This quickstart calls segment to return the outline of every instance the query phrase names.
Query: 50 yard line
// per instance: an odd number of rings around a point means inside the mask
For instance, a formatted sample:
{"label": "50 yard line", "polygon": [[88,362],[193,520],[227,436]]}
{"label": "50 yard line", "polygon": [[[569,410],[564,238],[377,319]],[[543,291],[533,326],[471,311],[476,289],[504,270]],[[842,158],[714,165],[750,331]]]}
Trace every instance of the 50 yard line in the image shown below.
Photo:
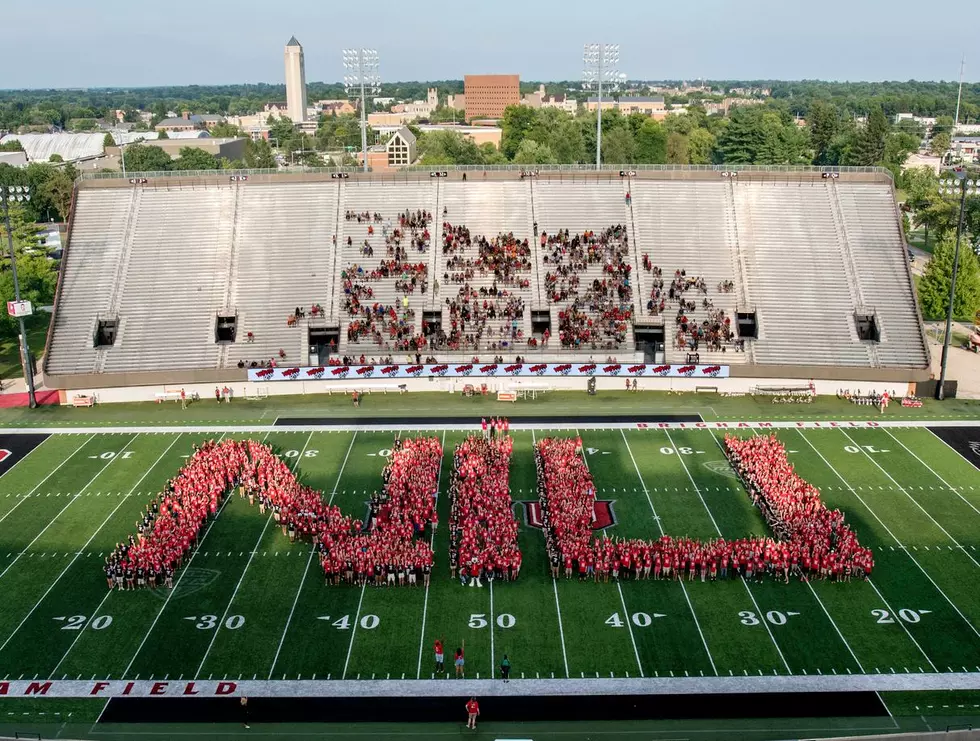
{"label": "50 yard line", "polygon": [[[427,584],[425,588],[425,593],[423,607],[422,623],[418,656],[417,679],[421,679],[421,668],[425,637],[425,631],[427,616],[427,607],[429,595],[429,585]],[[446,431],[443,430],[442,440],[441,444],[442,452],[435,496],[434,508],[437,508],[441,485],[442,472],[445,462],[445,445]],[[434,550],[435,529],[432,529],[430,539],[430,548]]]}

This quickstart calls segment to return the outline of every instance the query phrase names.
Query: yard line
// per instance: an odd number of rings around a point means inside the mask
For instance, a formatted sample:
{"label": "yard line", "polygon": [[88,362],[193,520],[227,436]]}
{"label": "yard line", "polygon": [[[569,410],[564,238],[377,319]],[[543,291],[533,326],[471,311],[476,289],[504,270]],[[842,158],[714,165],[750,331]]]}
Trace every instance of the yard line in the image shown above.
{"label": "yard line", "polygon": [[[722,533],[708,507],[698,486],[688,468],[682,455],[677,454],[677,457],[680,461],[689,479],[711,520],[719,537],[723,537]],[[793,673],[768,624],[768,620],[763,620],[762,623],[787,670],[791,674]],[[759,615],[763,615],[751,589],[745,579],[741,577],[741,582],[749,595]],[[669,432],[665,430],[669,442],[676,452],[677,448],[674,444]],[[720,445],[712,432],[712,437],[719,446]]]}
{"label": "yard line", "polygon": [[[653,518],[662,536],[664,535],[664,530],[660,519],[656,512],[649,490],[639,470],[624,430],[621,430],[621,432],[632,462],[651,509]],[[693,617],[711,666],[716,676],[719,674],[707,643],[706,638],[703,632],[684,583],[683,578],[679,582],[688,605]]]}
{"label": "yard line", "polygon": [[[830,614],[812,584],[811,579],[804,579],[804,581],[841,640],[862,673],[866,673],[866,671],[836,622]],[[721,444],[712,432],[711,434],[719,448],[724,452]],[[757,430],[753,429],[753,434],[759,438],[760,434]]]}
{"label": "yard line", "polygon": [[[224,502],[212,520],[187,563],[183,568],[177,580],[154,619],[129,663],[120,678],[125,678],[147,641],[159,619],[168,605],[173,595],[179,587],[184,576],[190,568],[200,549],[220,515],[234,496],[226,495]],[[219,443],[227,433],[223,433],[218,439]]]}
{"label": "yard line", "polygon": [[[971,502],[965,498],[930,466],[924,461],[913,451],[886,429],[882,428],[891,438],[900,445],[935,476],[939,480],[945,485],[976,513],[980,515],[980,510]],[[943,444],[949,446],[940,438],[936,436]],[[930,429],[931,434],[935,435]]]}
{"label": "yard line", "polygon": [[490,631],[491,651],[491,665],[490,676],[492,679],[495,675],[495,670],[496,666],[495,661],[494,626],[493,589],[493,579],[489,579],[490,615],[490,623],[489,625]]}
{"label": "yard line", "polygon": [[[298,588],[285,626],[269,673],[269,679],[271,680],[289,628],[311,564],[316,553],[316,548],[311,546],[311,550],[309,558]],[[355,431],[352,436],[350,444],[337,477],[335,484],[328,500],[328,506],[331,505],[338,488],[358,431]]]}
{"label": "yard line", "polygon": [[827,460],[823,455],[799,429],[799,434],[846,487],[863,505],[907,555],[923,574],[977,636],[980,637],[980,633],[970,620],[962,613],[958,607],[939,586],[925,569],[912,554],[911,550],[904,546],[901,542],[853,487]]}
{"label": "yard line", "polygon": [[[620,581],[616,579],[617,590],[618,590],[624,614],[624,618],[628,629],[633,648],[638,670],[641,677],[645,676],[631,624],[630,616],[622,590]],[[588,472],[591,473],[587,458],[586,452],[583,446],[582,454],[582,458]],[[576,429],[576,435],[580,438],[580,431]]]}
{"label": "yard line", "polygon": [[354,641],[356,634],[357,625],[360,618],[360,612],[366,587],[366,582],[362,585],[362,589],[358,604],[352,629],[351,637],[343,671],[342,679],[346,679],[346,676],[352,651]]}
{"label": "yard line", "polygon": [[[898,620],[898,622],[916,647],[922,654],[934,671],[938,672],[939,670],[925,651],[911,633],[909,629],[903,620]],[[898,614],[884,597],[869,577],[868,582],[892,615]]]}
{"label": "yard line", "polygon": [[863,447],[857,446],[856,442],[842,429],[840,430],[849,441],[860,449],[868,459],[874,463],[876,467],[884,473],[893,484],[913,502],[949,539],[952,543],[962,550],[967,557],[980,569],[980,564],[971,556],[965,547],[961,544],[937,521],[932,516],[918,501],[909,494],[907,490],[898,483]]}
{"label": "yard line", "polygon": [[34,544],[58,519],[62,513],[76,501],[81,495],[116,459],[121,458],[121,455],[129,446],[141,433],[137,433],[123,447],[119,455],[114,456],[108,460],[102,468],[94,475],[90,481],[73,496],[69,497],[69,501],[59,512],[15,558],[11,562],[0,574],[0,580],[5,575],[22,556],[24,553],[29,551]]}
{"label": "yard line", "polygon": [[17,503],[7,512],[0,518],[0,524],[15,510],[35,493],[40,487],[69,461],[83,447],[95,437],[93,433],[88,439],[83,442],[54,469],[49,473],[29,492],[25,496],[21,497]]}
{"label": "yard line", "polygon": [[[77,633],[75,637],[62,657],[49,676],[49,679],[53,678],[58,669],[68,656],[85,630],[94,618],[98,616],[99,611],[107,600],[112,591],[107,589],[106,594],[88,620]],[[158,465],[163,458],[173,447],[182,434],[178,434],[156,460],[144,473],[125,496],[122,501],[125,501],[143,482],[148,474]],[[80,556],[79,552],[72,561],[72,564]],[[84,552],[85,546],[79,550]]]}
{"label": "yard line", "polygon": [[[0,654],[3,650],[41,604],[78,558],[80,556],[76,555],[49,586],[42,596],[18,625],[17,627],[0,646]],[[129,495],[125,497],[121,498],[119,502],[89,539],[83,548],[87,547],[90,542],[113,516],[116,512],[128,499]]]}
{"label": "yard line", "polygon": [[[274,517],[271,511],[250,554],[245,566],[219,622],[215,627],[211,640],[195,675],[199,677],[216,640],[226,620],[240,588],[255,556],[258,551],[267,529]],[[293,463],[289,466],[294,473],[308,446],[313,434],[312,430]]]}
{"label": "yard line", "polygon": [[29,451],[21,458],[15,462],[13,466],[4,473],[3,476],[10,474],[17,466],[31,456],[36,451],[43,446],[44,442],[47,442],[47,437],[53,437],[49,435],[43,440]]}
{"label": "yard line", "polygon": [[[425,635],[425,629],[427,617],[427,607],[429,592],[429,585],[427,584],[425,588],[422,623],[419,648],[417,672],[417,679],[421,679],[421,669]],[[441,446],[442,450],[442,455],[437,480],[434,507],[437,507],[439,495],[441,488],[441,479],[443,467],[445,459],[445,443],[446,431],[443,430]],[[435,530],[432,529],[430,535],[430,549],[434,549],[434,544]]]}
{"label": "yard line", "polygon": [[[557,586],[557,580],[554,576],[552,577],[559,631],[562,646],[563,660],[566,674],[566,678],[570,677],[563,627],[560,605],[559,594]],[[532,457],[536,448],[536,434],[532,428]]]}

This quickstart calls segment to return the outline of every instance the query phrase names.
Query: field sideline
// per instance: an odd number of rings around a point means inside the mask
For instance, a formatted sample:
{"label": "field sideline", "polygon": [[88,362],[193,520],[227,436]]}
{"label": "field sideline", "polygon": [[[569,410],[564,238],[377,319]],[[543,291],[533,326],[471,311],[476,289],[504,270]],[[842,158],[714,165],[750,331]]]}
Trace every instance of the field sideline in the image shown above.
{"label": "field sideline", "polygon": [[[0,476],[0,667],[7,681],[133,679],[265,682],[270,694],[295,681],[329,681],[338,693],[370,692],[368,680],[434,680],[430,645],[439,636],[452,648],[466,640],[467,679],[490,679],[503,653],[509,654],[517,679],[614,679],[610,686],[642,679],[725,681],[745,692],[764,678],[790,678],[848,689],[850,681],[878,689],[914,689],[940,685],[980,690],[980,611],[978,533],[980,522],[980,471],[927,427],[777,429],[801,475],[822,489],[827,506],[842,508],[863,542],[875,548],[877,565],[870,583],[625,582],[619,586],[549,579],[541,532],[528,526],[519,507],[524,565],[520,582],[478,589],[461,587],[448,577],[448,536],[444,525],[435,536],[437,564],[431,589],[326,588],[308,544],[291,544],[269,520],[237,497],[228,499],[172,592],[108,592],[101,570],[103,556],[134,529],[137,514],[190,454],[193,444],[225,434],[263,438],[296,466],[299,476],[349,513],[365,512],[370,491],[378,488],[392,431],[276,428],[262,432],[136,431],[52,434]],[[617,522],[609,534],[655,538],[662,533],[708,538],[766,533],[766,528],[721,454],[719,430],[606,427],[591,424],[581,431],[600,497],[611,501]],[[555,431],[558,425],[516,430],[510,482],[515,503],[536,498],[532,441]],[[447,424],[432,433],[445,440],[441,492],[446,493],[452,449],[466,433]],[[528,692],[532,683],[515,682],[495,692]],[[949,427],[964,434],[980,440],[977,427]],[[449,522],[445,497],[440,498],[440,522]],[[14,447],[18,435],[6,435],[0,447]]]}

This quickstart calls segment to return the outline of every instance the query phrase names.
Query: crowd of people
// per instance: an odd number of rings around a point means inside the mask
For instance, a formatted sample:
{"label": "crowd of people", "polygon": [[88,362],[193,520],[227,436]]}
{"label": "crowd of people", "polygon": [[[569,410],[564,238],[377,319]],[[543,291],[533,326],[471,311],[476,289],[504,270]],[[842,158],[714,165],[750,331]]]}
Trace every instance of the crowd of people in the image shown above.
{"label": "crowd of people", "polygon": [[613,349],[625,340],[633,314],[631,264],[629,257],[629,237],[624,225],[614,225],[598,233],[591,231],[573,235],[566,229],[551,234],[541,232],[540,241],[545,269],[544,288],[549,302],[562,306],[558,314],[559,339],[563,347],[579,350],[602,347]]}
{"label": "crowd of people", "polygon": [[[708,284],[702,276],[689,277],[683,269],[676,270],[669,285],[665,283],[662,269],[653,264],[648,254],[643,253],[641,263],[644,270],[652,274],[652,284],[650,294],[646,304],[647,313],[652,316],[660,316],[676,306],[674,344],[675,349],[697,353],[701,349],[725,352],[729,348],[736,350],[744,350],[744,342],[737,337],[731,318],[723,309],[715,307],[712,299],[708,298]],[[723,281],[717,285],[718,292],[727,293],[734,291],[734,284],[730,281]],[[701,310],[707,315],[699,320],[694,316]]]}
{"label": "crowd of people", "polygon": [[682,579],[707,581],[737,575],[749,580],[778,579],[788,582],[790,576],[844,580],[869,576],[874,565],[871,550],[861,547],[839,511],[828,510],[820,500],[818,491],[796,475],[782,446],[774,436],[746,439],[729,436],[724,443],[730,460],[777,537],[750,537],[731,541],[721,538],[705,541],[665,535],[655,540],[594,537],[596,492],[582,453],[582,438],[547,438],[536,443],[535,452],[541,513],[552,576],[607,582],[622,579]]}
{"label": "crowd of people", "polygon": [[[474,239],[466,226],[444,222],[443,227],[443,255],[447,257],[444,278],[445,283],[466,283],[476,278],[492,276],[495,283],[523,288],[529,287],[529,276],[531,272],[531,255],[528,239],[518,240],[513,233],[501,234],[492,239],[479,235]],[[474,245],[476,249],[473,256]]]}
{"label": "crowd of people", "polygon": [[313,542],[328,584],[349,583],[397,585],[427,582],[434,561],[428,540],[414,538],[430,524],[436,527],[435,501],[443,449],[436,437],[396,441],[383,475],[383,491],[372,495],[368,522],[343,514],[339,508],[325,502],[320,492],[300,484],[290,467],[267,445],[253,440],[209,441],[196,448],[190,459],[147,506],[137,524],[137,532],[118,545],[106,559],[105,570],[109,588],[173,587],[173,576],[198,541],[204,524],[215,517],[225,500],[234,491],[274,519],[285,537]]}
{"label": "crowd of people", "polygon": [[494,422],[488,429],[485,419],[483,437],[471,436],[457,446],[454,452],[454,467],[450,490],[450,566],[452,578],[458,576],[462,585],[483,586],[483,579],[517,580],[520,571],[521,555],[517,540],[518,524],[513,512],[509,486],[509,468],[513,445],[512,438],[506,434],[504,421]]}

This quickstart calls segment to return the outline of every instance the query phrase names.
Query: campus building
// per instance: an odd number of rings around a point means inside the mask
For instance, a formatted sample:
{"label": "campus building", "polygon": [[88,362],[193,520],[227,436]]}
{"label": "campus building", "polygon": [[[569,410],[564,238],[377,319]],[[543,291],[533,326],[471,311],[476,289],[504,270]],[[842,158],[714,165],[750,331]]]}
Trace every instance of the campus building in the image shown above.
{"label": "campus building", "polygon": [[517,105],[521,104],[519,75],[465,75],[464,80],[464,88],[466,117],[467,121],[477,118],[498,118],[502,116],[505,108],[511,105]]}

